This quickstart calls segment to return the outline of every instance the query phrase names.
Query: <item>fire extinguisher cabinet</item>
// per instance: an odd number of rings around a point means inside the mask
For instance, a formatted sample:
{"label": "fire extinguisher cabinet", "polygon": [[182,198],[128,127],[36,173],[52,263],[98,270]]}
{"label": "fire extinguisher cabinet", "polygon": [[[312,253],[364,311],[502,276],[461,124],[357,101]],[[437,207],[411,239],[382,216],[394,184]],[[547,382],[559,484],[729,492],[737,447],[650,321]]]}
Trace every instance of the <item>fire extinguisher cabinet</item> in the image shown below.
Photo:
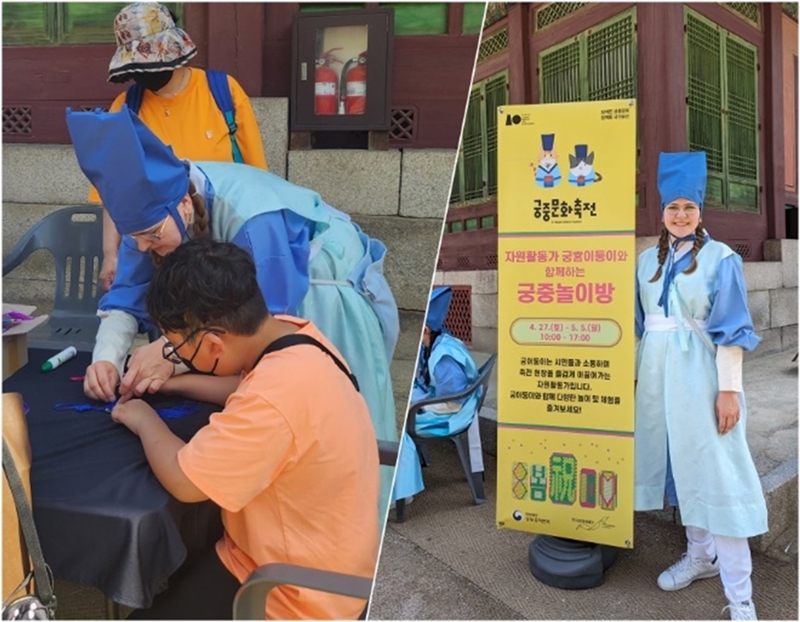
{"label": "fire extinguisher cabinet", "polygon": [[394,14],[392,8],[381,8],[346,11],[299,12],[294,15],[293,34],[291,116],[290,126],[293,131],[389,130],[390,124],[391,85]]}

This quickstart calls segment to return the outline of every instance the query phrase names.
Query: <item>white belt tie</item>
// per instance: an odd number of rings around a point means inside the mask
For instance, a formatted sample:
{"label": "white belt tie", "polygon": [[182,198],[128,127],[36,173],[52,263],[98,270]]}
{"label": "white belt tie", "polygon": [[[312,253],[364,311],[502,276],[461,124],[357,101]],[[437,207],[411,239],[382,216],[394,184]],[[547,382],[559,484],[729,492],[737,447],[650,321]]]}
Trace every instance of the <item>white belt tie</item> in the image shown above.
{"label": "white belt tie", "polygon": [[[662,332],[673,332],[679,329],[677,319],[673,316],[666,317],[656,314],[645,314],[644,327],[645,331]],[[695,322],[700,329],[705,330],[707,323],[705,320],[695,320]],[[690,324],[685,319],[682,326],[689,331],[693,330]]]}
{"label": "white belt tie", "polygon": [[309,280],[309,285],[319,285],[340,286],[354,288],[354,285],[349,281],[339,280],[319,279],[315,279],[313,278]]}

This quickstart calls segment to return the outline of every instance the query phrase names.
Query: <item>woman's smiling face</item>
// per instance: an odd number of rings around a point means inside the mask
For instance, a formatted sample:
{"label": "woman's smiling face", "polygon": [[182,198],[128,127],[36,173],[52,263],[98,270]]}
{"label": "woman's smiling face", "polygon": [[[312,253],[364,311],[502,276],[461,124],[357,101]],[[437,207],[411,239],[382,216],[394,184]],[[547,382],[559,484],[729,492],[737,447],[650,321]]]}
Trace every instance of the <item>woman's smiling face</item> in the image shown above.
{"label": "woman's smiling face", "polygon": [[698,206],[693,202],[689,200],[681,198],[677,198],[667,205],[663,211],[662,220],[669,233],[676,238],[682,238],[694,233],[698,226],[701,212]]}

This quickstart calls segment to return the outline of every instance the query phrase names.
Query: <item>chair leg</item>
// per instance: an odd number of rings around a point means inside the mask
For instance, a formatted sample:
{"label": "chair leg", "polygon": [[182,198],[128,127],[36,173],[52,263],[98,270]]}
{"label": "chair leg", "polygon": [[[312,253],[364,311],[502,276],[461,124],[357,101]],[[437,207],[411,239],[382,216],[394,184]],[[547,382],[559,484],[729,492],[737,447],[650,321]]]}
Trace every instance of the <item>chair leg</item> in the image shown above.
{"label": "chair leg", "polygon": [[396,519],[395,519],[397,523],[403,523],[405,520],[405,499],[397,499],[395,502]]}
{"label": "chair leg", "polygon": [[110,598],[106,596],[105,600],[106,620],[121,620],[122,618],[119,604],[114,601]]}
{"label": "chair leg", "polygon": [[431,463],[430,455],[428,445],[422,439],[418,439],[414,442],[416,442],[418,453],[422,467],[428,467]]}
{"label": "chair leg", "polygon": [[477,505],[483,504],[485,501],[482,473],[474,473],[472,472],[468,441],[468,434],[466,430],[463,432],[450,438],[456,445],[463,469],[470,487],[474,502]]}

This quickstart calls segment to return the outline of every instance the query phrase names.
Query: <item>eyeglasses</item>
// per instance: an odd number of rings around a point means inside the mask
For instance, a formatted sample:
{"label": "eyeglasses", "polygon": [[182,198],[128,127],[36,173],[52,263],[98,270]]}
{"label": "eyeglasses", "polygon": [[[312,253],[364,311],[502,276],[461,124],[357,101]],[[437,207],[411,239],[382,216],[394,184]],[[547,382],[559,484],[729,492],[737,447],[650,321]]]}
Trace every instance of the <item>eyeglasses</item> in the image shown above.
{"label": "eyeglasses", "polygon": [[[166,360],[174,364],[183,364],[187,366],[191,372],[208,375],[213,375],[219,360],[218,358],[210,371],[202,371],[198,369],[192,364],[200,349],[204,336],[210,333],[220,335],[225,333],[225,330],[217,328],[202,327],[192,331],[179,345],[174,345],[167,340],[162,347],[162,357]],[[193,339],[198,333],[203,333],[193,353],[188,359],[181,356],[177,351],[187,343]]]}
{"label": "eyeglasses", "polygon": [[671,204],[666,207],[666,211],[673,215],[677,214],[681,211],[688,215],[693,215],[697,213],[699,209],[698,207],[692,204],[687,204],[681,207],[675,204]]}
{"label": "eyeglasses", "polygon": [[160,227],[154,231],[149,231],[137,233],[129,234],[130,237],[134,238],[142,238],[154,241],[160,241],[167,223],[170,218],[169,214],[164,220]]}

